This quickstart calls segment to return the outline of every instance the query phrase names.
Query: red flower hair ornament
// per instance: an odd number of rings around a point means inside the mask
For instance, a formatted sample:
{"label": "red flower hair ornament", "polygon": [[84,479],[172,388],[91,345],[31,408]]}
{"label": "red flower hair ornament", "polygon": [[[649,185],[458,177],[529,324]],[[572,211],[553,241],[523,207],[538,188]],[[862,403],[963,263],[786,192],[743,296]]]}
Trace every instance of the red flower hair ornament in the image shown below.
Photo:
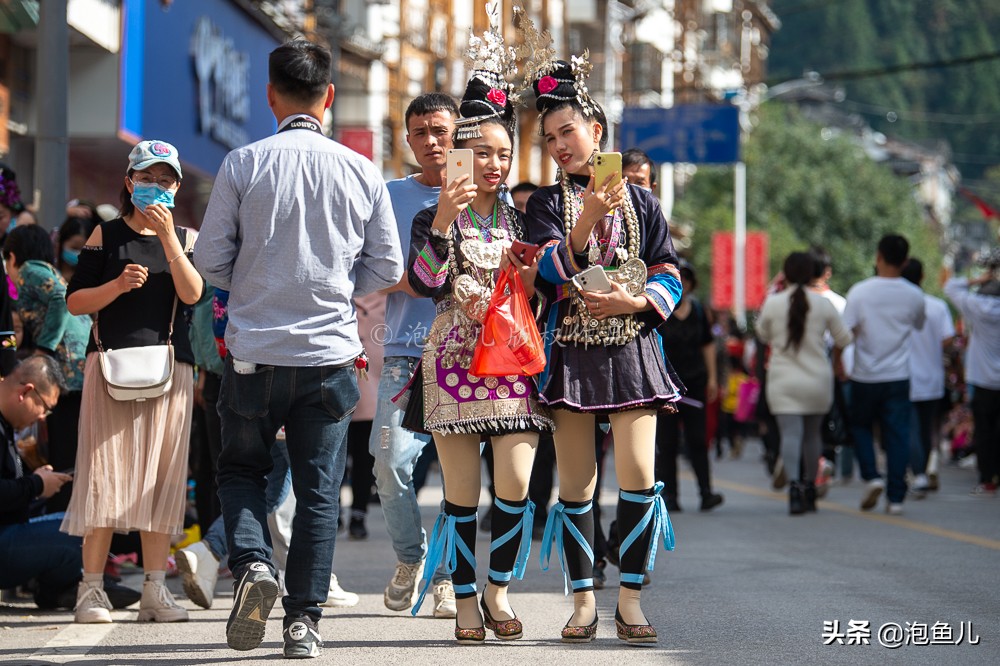
{"label": "red flower hair ornament", "polygon": [[506,106],[507,96],[505,92],[496,88],[491,88],[486,96],[487,100],[499,106]]}
{"label": "red flower hair ornament", "polygon": [[552,76],[546,75],[541,78],[538,83],[538,89],[541,94],[547,94],[558,87],[558,82]]}

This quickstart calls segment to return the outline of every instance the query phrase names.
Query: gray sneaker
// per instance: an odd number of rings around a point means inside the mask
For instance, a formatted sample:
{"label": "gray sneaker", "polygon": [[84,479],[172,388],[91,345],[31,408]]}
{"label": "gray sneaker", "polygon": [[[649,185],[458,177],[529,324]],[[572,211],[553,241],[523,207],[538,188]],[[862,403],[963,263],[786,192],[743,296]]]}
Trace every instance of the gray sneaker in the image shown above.
{"label": "gray sneaker", "polygon": [[445,579],[433,586],[434,610],[433,614],[435,618],[457,618],[457,607],[455,594],[453,585],[451,580]]}
{"label": "gray sneaker", "polygon": [[285,658],[312,658],[320,656],[322,644],[322,640],[318,632],[316,623],[307,615],[292,617],[285,617],[284,622],[283,638],[284,642],[283,654]]}
{"label": "gray sneaker", "polygon": [[394,575],[385,589],[384,594],[384,603],[388,609],[396,611],[404,611],[412,607],[424,569],[424,562],[422,559],[419,563],[409,564],[399,562],[397,563]]}
{"label": "gray sneaker", "polygon": [[230,647],[236,650],[246,651],[258,647],[262,641],[265,633],[266,621],[278,597],[278,585],[266,564],[256,561],[247,567],[235,588],[233,608],[226,628],[227,642]]}

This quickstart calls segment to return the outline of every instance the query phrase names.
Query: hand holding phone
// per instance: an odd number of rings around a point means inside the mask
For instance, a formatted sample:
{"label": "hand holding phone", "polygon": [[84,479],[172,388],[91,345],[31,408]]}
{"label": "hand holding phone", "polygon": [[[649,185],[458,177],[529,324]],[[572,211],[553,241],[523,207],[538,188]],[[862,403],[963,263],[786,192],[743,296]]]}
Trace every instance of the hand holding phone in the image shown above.
{"label": "hand holding phone", "polygon": [[[595,188],[605,187],[605,191],[609,191],[616,187],[622,180],[622,156],[620,152],[604,152],[596,154],[594,162],[594,180]],[[605,181],[610,177],[612,177],[611,181],[605,186]]]}
{"label": "hand holding phone", "polygon": [[582,291],[597,293],[610,293],[612,290],[611,284],[602,266],[592,266],[573,277],[573,282],[576,287]]}
{"label": "hand holding phone", "polygon": [[521,263],[528,266],[532,265],[537,254],[540,249],[538,245],[526,243],[519,240],[514,240],[511,246],[511,250]]}
{"label": "hand holding phone", "polygon": [[446,175],[446,181],[445,185],[448,186],[464,174],[467,178],[462,185],[470,185],[474,184],[473,160],[473,153],[472,149],[449,149],[447,154]]}

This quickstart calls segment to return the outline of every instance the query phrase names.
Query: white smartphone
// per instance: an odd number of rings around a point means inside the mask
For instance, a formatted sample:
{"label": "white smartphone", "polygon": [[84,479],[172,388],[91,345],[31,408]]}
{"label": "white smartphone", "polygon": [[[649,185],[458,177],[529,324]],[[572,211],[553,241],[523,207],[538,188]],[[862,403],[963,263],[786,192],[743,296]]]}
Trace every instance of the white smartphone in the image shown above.
{"label": "white smartphone", "polygon": [[473,153],[472,149],[449,149],[447,154],[446,177],[446,185],[449,185],[463,175],[468,175],[467,180],[462,184],[467,185],[473,184],[474,173],[473,172]]}
{"label": "white smartphone", "polygon": [[573,277],[573,283],[582,291],[598,293],[610,293],[612,289],[610,282],[602,266],[597,265],[588,268]]}
{"label": "white smartphone", "polygon": [[597,153],[594,162],[594,174],[595,178],[594,183],[595,189],[600,187],[609,176],[614,175],[611,181],[606,188],[609,190],[617,185],[622,180],[622,156],[620,152]]}

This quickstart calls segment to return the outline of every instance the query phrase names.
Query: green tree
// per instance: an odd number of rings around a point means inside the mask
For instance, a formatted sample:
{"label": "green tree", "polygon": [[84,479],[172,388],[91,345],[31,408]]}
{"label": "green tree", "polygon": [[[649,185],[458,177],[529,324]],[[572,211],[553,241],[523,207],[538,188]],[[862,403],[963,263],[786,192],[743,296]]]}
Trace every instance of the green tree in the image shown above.
{"label": "green tree", "polygon": [[[747,165],[747,229],[767,231],[770,237],[770,274],[777,274],[785,257],[792,251],[805,249],[812,244],[824,245],[832,255],[834,264],[833,289],[844,294],[852,284],[871,275],[878,238],[888,233],[902,233],[911,243],[912,253],[931,267],[941,265],[939,240],[926,223],[910,185],[887,168],[870,160],[852,138],[833,133],[802,118],[794,108],[773,104],[762,108],[757,125],[745,143],[744,158]],[[701,167],[677,202],[673,216],[679,221],[690,221],[694,224],[693,261],[707,288],[710,281],[712,232],[733,230],[733,167]]]}
{"label": "green tree", "polygon": [[[769,79],[773,82],[802,77],[802,72],[813,70],[823,75],[877,69],[888,66],[946,61],[1000,51],[1000,4],[994,0],[838,0],[834,2],[816,2],[809,0],[773,0],[773,9],[782,19],[783,27],[774,35],[769,62]],[[923,141],[947,140],[954,153],[953,159],[965,177],[978,178],[989,165],[1000,164],[1000,74],[1000,57],[971,64],[836,81],[846,89],[845,111],[861,114],[875,129],[901,138]]]}

